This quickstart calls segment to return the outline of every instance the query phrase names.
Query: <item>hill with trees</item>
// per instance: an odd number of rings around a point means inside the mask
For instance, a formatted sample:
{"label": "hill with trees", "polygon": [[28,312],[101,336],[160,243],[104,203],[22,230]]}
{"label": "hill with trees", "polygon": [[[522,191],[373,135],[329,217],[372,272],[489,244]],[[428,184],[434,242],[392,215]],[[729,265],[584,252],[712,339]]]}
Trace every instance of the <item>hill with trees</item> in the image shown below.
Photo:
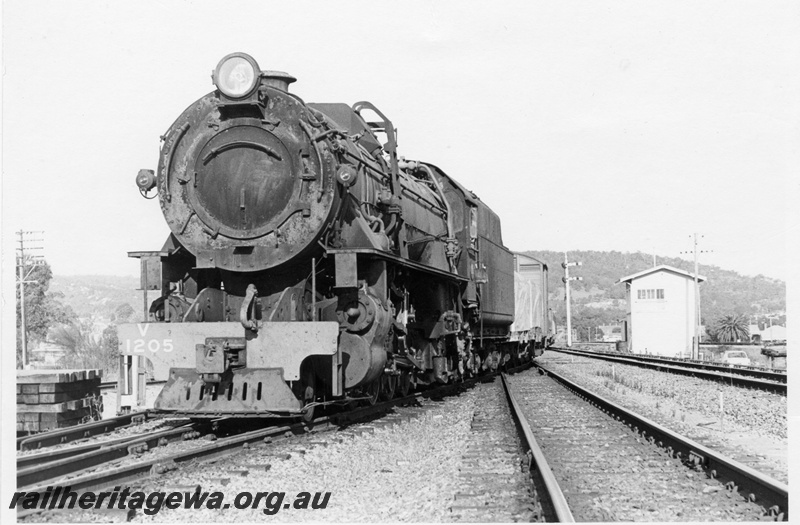
{"label": "hill with trees", "polygon": [[135,310],[136,315],[131,317],[139,321],[143,318],[142,292],[138,290],[140,283],[139,278],[131,276],[83,275],[68,276],[55,275],[50,286],[53,292],[59,293],[62,301],[74,311],[77,317],[84,318],[92,318],[104,321],[111,321],[116,309],[123,305],[127,305]]}
{"label": "hill with trees", "polygon": [[[616,283],[622,278],[653,267],[653,255],[640,252],[631,253],[614,251],[569,251],[569,261],[582,261],[582,266],[571,269],[571,276],[582,276],[584,281],[571,281],[571,290],[573,325],[585,337],[591,327],[615,323],[619,319],[624,319],[626,311],[625,285]],[[700,285],[702,323],[707,326],[715,325],[726,316],[740,316],[762,322],[770,314],[778,324],[785,324],[786,286],[783,281],[761,275],[750,277],[712,265],[701,265],[699,273],[708,279]],[[523,253],[544,261],[549,267],[549,279],[550,301],[558,322],[562,323],[566,315],[562,262],[564,258],[564,252],[544,251],[528,251]],[[657,265],[665,264],[693,273],[693,263],[679,258],[657,257]]]}
{"label": "hill with trees", "polygon": [[[61,365],[67,368],[100,368],[106,370],[106,376],[116,373],[118,350],[116,324],[143,320],[141,291],[137,293],[138,279],[131,277],[101,276],[53,276],[49,265],[45,261],[43,265],[30,267],[29,283],[25,287],[25,306],[26,330],[29,353],[43,343],[54,344],[66,351]],[[20,303],[17,289],[17,366],[21,365],[22,356]],[[34,361],[37,356],[29,354],[29,360]]]}

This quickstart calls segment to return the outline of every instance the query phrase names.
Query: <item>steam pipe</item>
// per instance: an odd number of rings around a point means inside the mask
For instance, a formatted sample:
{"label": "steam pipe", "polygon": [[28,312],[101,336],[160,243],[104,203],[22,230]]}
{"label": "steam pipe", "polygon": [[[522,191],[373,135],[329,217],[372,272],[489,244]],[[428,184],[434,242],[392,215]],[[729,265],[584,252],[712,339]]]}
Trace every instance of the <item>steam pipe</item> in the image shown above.
{"label": "steam pipe", "polygon": [[[447,242],[448,246],[455,238],[453,231],[452,215],[451,208],[444,194],[441,184],[428,166],[420,162],[418,166],[425,170],[434,184],[446,210],[446,220],[448,240]],[[456,273],[455,260],[455,253],[450,253],[446,246],[446,253],[451,272]]]}

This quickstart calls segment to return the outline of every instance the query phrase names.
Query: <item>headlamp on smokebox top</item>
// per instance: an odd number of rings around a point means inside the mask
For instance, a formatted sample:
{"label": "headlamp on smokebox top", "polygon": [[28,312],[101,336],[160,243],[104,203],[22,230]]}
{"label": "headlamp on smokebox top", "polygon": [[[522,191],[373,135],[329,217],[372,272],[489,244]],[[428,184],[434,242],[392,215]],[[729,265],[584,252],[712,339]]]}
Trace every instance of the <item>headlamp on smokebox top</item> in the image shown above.
{"label": "headlamp on smokebox top", "polygon": [[245,98],[252,94],[259,82],[260,70],[256,61],[251,57],[244,53],[234,53],[224,57],[219,63],[213,73],[213,81],[218,90],[226,97],[237,100]]}

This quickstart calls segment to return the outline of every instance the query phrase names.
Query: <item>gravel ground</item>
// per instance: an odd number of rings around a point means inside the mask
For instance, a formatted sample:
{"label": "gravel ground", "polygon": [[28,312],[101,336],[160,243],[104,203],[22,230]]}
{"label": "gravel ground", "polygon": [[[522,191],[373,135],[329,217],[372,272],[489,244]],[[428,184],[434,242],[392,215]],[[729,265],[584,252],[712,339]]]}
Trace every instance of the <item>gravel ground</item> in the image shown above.
{"label": "gravel ground", "polygon": [[[246,477],[231,475],[225,476],[224,461],[199,469],[194,469],[172,480],[177,484],[200,484],[203,490],[224,492],[229,503],[237,493],[244,491],[284,492],[288,503],[300,492],[331,492],[326,510],[282,509],[274,515],[266,515],[261,508],[254,510],[208,510],[198,511],[176,510],[150,517],[138,513],[134,521],[159,522],[208,522],[212,521],[245,522],[347,521],[352,522],[447,521],[448,507],[457,491],[458,469],[472,417],[472,402],[458,398],[438,403],[417,417],[393,427],[382,428],[369,425],[355,425],[352,432],[337,433],[338,440],[322,435],[309,438],[289,447],[290,458],[283,460],[260,454],[275,447],[248,450],[246,459],[238,456],[236,463],[271,463],[271,468],[266,473],[252,468]],[[316,441],[326,442],[327,446],[313,446]]]}
{"label": "gravel ground", "polygon": [[575,519],[580,522],[632,521],[637,522],[708,521],[724,522],[757,520],[764,514],[761,505],[747,503],[741,496],[731,498],[721,482],[706,477],[705,473],[694,472],[679,459],[673,458],[663,449],[651,444],[629,428],[574,394],[554,380],[531,371],[510,379],[510,384],[525,415],[532,424],[532,430],[566,498]]}
{"label": "gravel ground", "polygon": [[[352,426],[342,432],[318,434],[263,446],[254,446],[217,462],[187,465],[149,481],[134,490],[181,490],[200,485],[202,491],[223,493],[230,509],[166,510],[150,516],[138,510],[132,521],[145,522],[420,522],[443,522],[457,520],[448,509],[465,487],[459,481],[459,474],[465,470],[464,453],[469,444],[470,426],[476,413],[475,397],[480,390],[494,385],[483,385],[460,396],[437,402],[425,401],[425,407],[396,409],[398,414],[413,415],[388,425],[383,420]],[[548,352],[541,359],[559,372],[590,387],[598,393],[786,482],[787,474],[786,398],[681,376],[673,376],[644,369]],[[275,514],[264,514],[265,501],[255,509],[235,510],[232,499],[243,491],[286,494]],[[290,504],[300,492],[331,494],[324,509],[294,509]],[[66,522],[83,522],[124,519],[125,515],[86,513],[36,518]],[[720,421],[719,394],[723,392],[724,410]]]}
{"label": "gravel ground", "polygon": [[787,397],[778,394],[741,388],[717,382],[645,369],[630,365],[617,364],[554,352],[548,352],[536,359],[556,372],[585,386],[604,397],[632,409],[653,420],[702,443],[706,444],[783,482],[788,482]]}
{"label": "gravel ground", "polygon": [[[395,413],[370,423],[353,425],[339,432],[314,434],[273,443],[244,448],[238,453],[213,462],[187,465],[146,482],[134,490],[186,491],[199,485],[203,491],[224,493],[229,509],[167,510],[149,516],[138,510],[132,521],[139,522],[432,522],[470,521],[458,507],[471,486],[463,476],[476,467],[474,431],[471,427],[485,418],[485,406],[478,399],[499,386],[485,383],[459,396],[439,401],[424,401],[421,407],[396,408]],[[275,514],[267,515],[263,511],[267,503],[276,504],[276,499],[262,501],[256,509],[234,509],[234,497],[244,492],[286,493]],[[295,509],[290,505],[300,492],[330,494],[326,508]],[[37,521],[52,520],[67,522],[95,521],[96,515],[72,512],[40,517]],[[497,515],[481,514],[481,521],[507,521],[515,516],[506,508],[498,509]],[[488,447],[486,457],[504,461],[501,454]],[[520,459],[512,454],[505,454],[517,469],[521,469]],[[123,521],[127,516],[121,514],[105,517]]]}
{"label": "gravel ground", "polygon": [[539,497],[534,488],[528,467],[528,460],[522,449],[519,433],[511,413],[501,379],[496,378],[493,385],[485,384],[466,394],[474,403],[471,432],[467,437],[467,446],[463,452],[459,483],[460,492],[456,494],[450,506],[451,514],[448,521],[459,522],[524,522],[539,521],[544,515]]}

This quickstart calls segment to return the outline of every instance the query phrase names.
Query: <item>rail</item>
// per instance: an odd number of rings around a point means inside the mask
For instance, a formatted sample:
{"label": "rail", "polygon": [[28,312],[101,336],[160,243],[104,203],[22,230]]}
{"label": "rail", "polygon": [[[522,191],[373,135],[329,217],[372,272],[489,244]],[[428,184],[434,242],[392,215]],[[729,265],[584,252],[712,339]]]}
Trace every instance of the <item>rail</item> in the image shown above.
{"label": "rail", "polygon": [[66,476],[76,474],[125,457],[129,455],[142,452],[178,439],[185,439],[187,432],[196,431],[198,425],[188,424],[175,428],[127,438],[111,444],[102,443],[85,447],[70,447],[69,451],[56,451],[17,458],[17,485],[22,487],[47,480],[53,480]]}
{"label": "rail", "polygon": [[685,375],[692,375],[744,387],[762,389],[776,392],[786,395],[787,389],[786,374],[746,368],[737,368],[687,361],[677,361],[656,357],[633,354],[623,354],[576,350],[552,347],[549,351],[553,351],[585,357],[662,370]]}
{"label": "rail", "polygon": [[537,443],[530,425],[506,379],[506,374],[502,374],[502,383],[508,399],[512,414],[520,429],[523,443],[531,455],[531,475],[538,474],[541,484],[545,489],[547,496],[545,503],[550,506],[550,513],[559,522],[575,522],[574,518],[564,495],[541,449]]}
{"label": "rail", "polygon": [[[308,423],[301,422],[249,431],[215,441],[208,445],[116,468],[103,470],[100,466],[125,456],[137,447],[141,450],[154,447],[164,443],[163,438],[175,439],[178,434],[153,433],[138,437],[136,441],[122,441],[117,444],[82,453],[80,458],[74,457],[41,463],[37,466],[18,470],[18,488],[27,492],[44,492],[48,486],[53,486],[57,480],[66,475],[76,475],[69,479],[69,485],[73,491],[99,490],[168,471],[187,461],[198,460],[205,461],[223,456],[239,448],[262,441],[266,438],[278,438],[287,434],[300,434],[338,428],[342,425],[366,419],[385,412],[394,406],[411,403],[420,398],[435,398],[451,395],[479,382],[492,381],[499,371],[457,382],[350,411],[319,417]],[[75,469],[81,460],[90,461],[95,472],[83,473]],[[511,370],[517,371],[529,368],[533,364],[526,363]],[[185,432],[190,429],[182,427],[174,430]]]}
{"label": "rail", "polygon": [[41,448],[87,438],[110,432],[119,428],[146,421],[148,417],[147,411],[139,411],[110,418],[69,427],[17,438],[17,450],[36,450]]}
{"label": "rail", "polygon": [[770,510],[770,514],[788,519],[788,485],[778,481],[773,478],[675,432],[594,393],[556,373],[541,363],[534,363],[538,368],[577,394],[595,404],[603,410],[623,420],[648,440],[703,469],[710,477],[728,481],[727,485],[746,495],[751,501],[755,501]]}
{"label": "rail", "polygon": [[[769,368],[767,367],[726,364],[702,360],[678,357],[661,356],[637,354],[622,354],[618,352],[599,350],[585,350],[589,353],[594,353],[628,357],[645,361],[676,363],[690,367],[705,368],[710,370],[733,371],[779,382],[787,382],[787,371],[782,369]],[[583,351],[578,349],[558,347],[552,349],[568,351]],[[603,345],[605,343],[580,343],[580,345],[585,346]]]}

